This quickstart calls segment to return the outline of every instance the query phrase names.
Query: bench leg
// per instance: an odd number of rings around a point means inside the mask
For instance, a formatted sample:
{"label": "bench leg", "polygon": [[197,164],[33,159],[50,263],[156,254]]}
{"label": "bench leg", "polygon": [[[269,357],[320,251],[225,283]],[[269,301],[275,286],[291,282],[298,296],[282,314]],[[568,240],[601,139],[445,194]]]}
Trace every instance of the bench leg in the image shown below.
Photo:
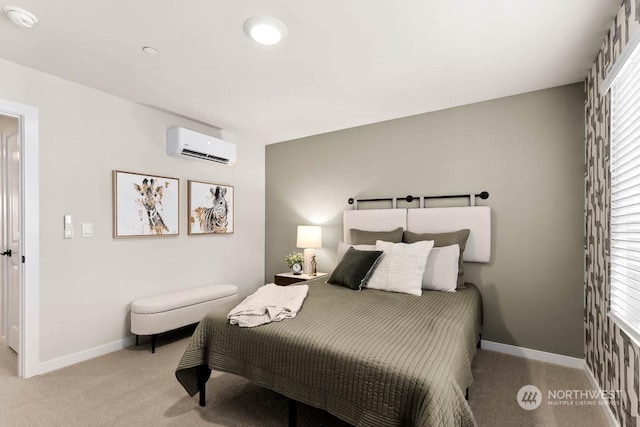
{"label": "bench leg", "polygon": [[288,426],[291,427],[297,427],[297,403],[298,402],[293,399],[289,398],[288,401],[289,405],[288,422]]}
{"label": "bench leg", "polygon": [[153,334],[151,338],[152,349],[152,353],[155,353],[156,344],[157,340],[157,334]]}
{"label": "bench leg", "polygon": [[135,345],[138,346],[139,342],[139,337],[140,336],[136,335],[136,341]]}

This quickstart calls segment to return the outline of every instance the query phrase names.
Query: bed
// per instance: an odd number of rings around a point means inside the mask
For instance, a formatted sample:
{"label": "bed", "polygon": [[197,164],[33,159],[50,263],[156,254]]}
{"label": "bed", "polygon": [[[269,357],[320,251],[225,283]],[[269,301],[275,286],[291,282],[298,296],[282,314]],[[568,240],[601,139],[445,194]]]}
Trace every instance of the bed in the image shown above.
{"label": "bed", "polygon": [[[200,391],[200,404],[205,405],[205,385],[211,369],[240,375],[259,385],[303,403],[326,410],[344,421],[357,426],[395,426],[476,425],[464,393],[472,383],[471,364],[479,340],[482,322],[482,301],[477,287],[470,285],[455,292],[425,291],[419,296],[369,289],[358,291],[326,283],[326,276],[307,282],[309,292],[302,309],[295,318],[254,328],[240,328],[229,323],[226,317],[234,303],[211,312],[200,322],[176,370],[176,377],[192,397]],[[344,228],[365,225],[371,229],[388,229],[398,221],[407,229],[411,210],[393,209],[395,219],[386,218],[382,224],[372,220],[373,213],[353,214],[345,212]],[[475,234],[476,241],[471,243],[468,256],[485,259],[486,241],[481,236],[486,230]],[[423,231],[425,222],[413,219],[413,229]],[[485,216],[482,227],[487,228]]]}

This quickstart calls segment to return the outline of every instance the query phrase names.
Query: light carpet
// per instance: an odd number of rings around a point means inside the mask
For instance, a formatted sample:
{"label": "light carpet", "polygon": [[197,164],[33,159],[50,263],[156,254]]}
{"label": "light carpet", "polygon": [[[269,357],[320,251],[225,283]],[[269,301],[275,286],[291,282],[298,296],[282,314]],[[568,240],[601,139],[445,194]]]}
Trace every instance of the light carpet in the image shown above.
{"label": "light carpet", "polygon": [[[197,398],[190,398],[176,380],[173,373],[188,341],[188,332],[183,332],[160,336],[156,354],[150,354],[148,342],[50,373],[29,379],[18,379],[15,375],[15,354],[4,347],[0,349],[0,425],[5,426],[236,426],[287,426],[287,399],[235,375],[215,372],[207,385],[207,407],[198,407]],[[470,391],[470,405],[479,426],[603,426],[607,423],[599,406],[554,406],[544,403],[537,409],[528,411],[519,407],[516,400],[517,391],[525,384],[535,384],[545,396],[550,389],[591,389],[583,371],[524,359],[488,351],[480,350],[473,363],[474,383]],[[348,425],[323,411],[299,404],[299,426],[344,426]]]}
{"label": "light carpet", "polygon": [[0,336],[0,379],[7,376],[15,376],[17,372],[17,355],[14,351],[7,347],[4,338]]}

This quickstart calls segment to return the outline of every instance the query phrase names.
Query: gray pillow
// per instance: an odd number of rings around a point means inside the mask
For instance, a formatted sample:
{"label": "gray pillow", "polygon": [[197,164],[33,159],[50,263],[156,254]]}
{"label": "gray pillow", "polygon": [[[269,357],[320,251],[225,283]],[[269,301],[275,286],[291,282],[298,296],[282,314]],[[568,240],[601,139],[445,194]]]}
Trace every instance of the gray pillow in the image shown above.
{"label": "gray pillow", "polygon": [[403,227],[398,227],[397,229],[389,231],[369,231],[354,229],[350,229],[351,244],[358,245],[375,245],[377,240],[381,240],[387,242],[398,243],[402,242],[403,232]]}
{"label": "gray pillow", "polygon": [[454,232],[440,233],[414,233],[406,230],[403,235],[403,243],[414,243],[419,241],[430,240],[434,240],[434,247],[441,247],[458,244],[460,248],[460,251],[458,265],[458,271],[457,288],[464,288],[463,254],[470,231],[468,228]]}
{"label": "gray pillow", "polygon": [[361,251],[350,247],[332,273],[328,281],[328,283],[347,287],[351,289],[358,290],[367,283],[380,260],[383,253],[382,251]]}

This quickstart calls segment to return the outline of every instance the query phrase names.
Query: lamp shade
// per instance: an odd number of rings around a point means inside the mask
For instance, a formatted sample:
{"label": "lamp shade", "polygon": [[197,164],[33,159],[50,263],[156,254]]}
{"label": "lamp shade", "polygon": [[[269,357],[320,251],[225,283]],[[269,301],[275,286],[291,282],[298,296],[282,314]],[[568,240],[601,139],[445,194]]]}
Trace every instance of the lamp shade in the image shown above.
{"label": "lamp shade", "polygon": [[321,230],[321,226],[297,226],[297,248],[320,248],[322,245]]}

